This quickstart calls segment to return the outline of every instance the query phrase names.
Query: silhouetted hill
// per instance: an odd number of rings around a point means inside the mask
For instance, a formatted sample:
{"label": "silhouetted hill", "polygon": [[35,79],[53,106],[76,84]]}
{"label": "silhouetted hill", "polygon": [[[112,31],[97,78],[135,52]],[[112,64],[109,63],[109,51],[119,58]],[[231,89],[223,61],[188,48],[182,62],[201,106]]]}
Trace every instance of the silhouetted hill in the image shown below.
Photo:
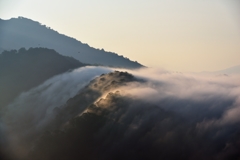
{"label": "silhouetted hill", "polygon": [[40,84],[49,78],[53,76],[67,71],[73,69],[83,66],[85,65],[83,64],[73,58],[60,55],[56,51],[48,49],[42,48],[31,48],[28,50],[24,49],[26,48],[22,48],[18,50],[4,51],[0,56],[0,108],[8,103],[20,93]]}
{"label": "silhouetted hill", "polygon": [[20,17],[18,18],[13,18],[9,20],[4,20],[0,19],[0,31],[1,35],[0,42],[0,47],[4,49],[18,49],[22,47],[28,48],[31,47],[43,47],[53,49],[60,53],[60,54],[73,57],[78,60],[84,63],[101,65],[125,68],[138,68],[143,66],[136,62],[134,62],[122,56],[117,55],[116,53],[108,52],[91,47],[87,44],[84,44],[79,41],[75,39],[59,33],[50,28],[37,22],[26,18]]}

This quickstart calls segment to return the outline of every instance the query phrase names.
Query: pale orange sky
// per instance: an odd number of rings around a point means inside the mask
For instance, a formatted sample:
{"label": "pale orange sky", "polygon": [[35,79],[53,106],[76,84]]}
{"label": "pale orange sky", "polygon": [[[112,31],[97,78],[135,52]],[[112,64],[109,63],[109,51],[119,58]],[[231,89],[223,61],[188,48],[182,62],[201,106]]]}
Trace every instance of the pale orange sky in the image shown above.
{"label": "pale orange sky", "polygon": [[30,0],[0,0],[0,18],[5,19],[21,16],[32,19],[48,26],[61,33],[75,38],[96,48],[103,48],[107,51],[111,51],[137,61],[147,66],[154,67],[164,67],[162,68],[178,71],[210,71],[219,70],[236,65],[240,65],[240,2],[237,0],[150,0],[123,0],[119,1],[101,0],[103,1],[91,0],[86,1],[80,0],[53,0],[49,1],[45,0],[38,1]]}

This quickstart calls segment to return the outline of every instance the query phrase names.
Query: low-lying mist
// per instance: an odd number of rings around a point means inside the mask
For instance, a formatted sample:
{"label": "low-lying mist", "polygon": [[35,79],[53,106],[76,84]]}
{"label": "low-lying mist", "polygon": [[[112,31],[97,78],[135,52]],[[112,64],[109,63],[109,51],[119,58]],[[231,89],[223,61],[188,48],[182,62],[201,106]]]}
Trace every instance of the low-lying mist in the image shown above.
{"label": "low-lying mist", "polygon": [[176,112],[183,116],[191,116],[197,119],[196,114],[200,116],[198,117],[206,123],[207,119],[211,119],[211,123],[213,123],[213,120],[222,124],[233,123],[240,122],[240,75],[203,75],[194,74],[174,73],[159,70],[151,69],[144,69],[137,71],[128,71],[137,77],[144,79],[147,83],[132,83],[126,87],[122,88],[125,93],[135,97],[158,105],[162,108]]}
{"label": "low-lying mist", "polygon": [[[14,154],[22,158],[27,155],[29,151],[29,147],[25,147],[24,137],[29,137],[30,144],[35,146],[34,136],[38,135],[46,128],[51,131],[51,125],[49,129],[48,123],[54,120],[57,114],[56,109],[71,108],[66,102],[71,98],[78,94],[78,96],[89,94],[83,90],[84,86],[90,88],[96,86],[95,90],[98,90],[100,85],[109,89],[101,90],[102,94],[93,101],[90,106],[85,106],[85,111],[75,114],[67,124],[63,124],[67,128],[61,127],[61,134],[57,132],[48,136],[53,142],[44,142],[43,146],[47,146],[56,142],[60,147],[50,153],[43,151],[41,146],[43,142],[36,143],[36,149],[32,152],[30,157],[35,155],[40,155],[45,159],[52,159],[48,157],[59,155],[60,159],[68,158],[76,159],[80,156],[90,156],[85,158],[93,159],[99,156],[100,159],[120,159],[124,158],[139,159],[159,158],[166,159],[240,159],[240,139],[240,75],[205,75],[185,73],[174,73],[156,69],[127,70],[98,67],[84,67],[67,73],[56,76],[48,80],[39,86],[23,93],[12,102],[1,114],[1,123],[0,127],[5,139],[0,138],[1,146],[9,146],[10,150],[6,153],[16,152]],[[128,75],[121,72],[115,73],[115,78],[109,73],[115,70],[127,71],[132,74],[136,79],[129,81],[123,81]],[[101,75],[92,85],[88,85],[91,80]],[[86,153],[79,152],[75,148],[82,148]],[[74,107],[79,107],[75,105],[79,97],[75,97],[74,103]],[[70,148],[63,148],[71,142]],[[65,116],[63,111],[60,116]],[[66,152],[59,153],[62,149]],[[81,136],[86,137],[81,139]]]}
{"label": "low-lying mist", "polygon": [[[136,159],[145,159],[154,155],[159,158],[170,159],[240,159],[240,130],[239,126],[240,122],[240,75],[210,75],[182,73],[174,73],[153,69],[142,69],[135,71],[127,71],[142,81],[131,82],[124,86],[119,88],[113,88],[113,99],[110,94],[105,94],[100,101],[96,102],[96,106],[87,109],[86,113],[93,113],[107,117],[121,124],[125,124],[130,126],[123,131],[124,138],[120,141],[112,140],[119,145],[112,144],[111,151],[122,151],[122,155],[132,155],[125,150],[130,150],[134,147],[138,152],[140,146],[146,146],[151,147],[157,151],[146,151],[147,157],[143,158],[143,154],[137,153]],[[119,92],[122,97],[129,98],[135,101],[125,104],[125,109],[117,99]],[[108,133],[112,126],[104,126],[100,133],[104,135]],[[128,144],[133,140],[135,145]],[[159,111],[161,108],[166,112]],[[119,148],[120,144],[125,147]],[[134,140],[137,136],[139,140]],[[114,155],[113,158],[120,156]],[[176,154],[174,157],[172,154]]]}

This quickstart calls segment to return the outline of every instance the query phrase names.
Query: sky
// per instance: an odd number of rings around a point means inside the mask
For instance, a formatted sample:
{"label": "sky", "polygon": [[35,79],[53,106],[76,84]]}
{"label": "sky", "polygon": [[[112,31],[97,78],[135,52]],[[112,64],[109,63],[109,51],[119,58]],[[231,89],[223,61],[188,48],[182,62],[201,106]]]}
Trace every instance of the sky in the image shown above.
{"label": "sky", "polygon": [[69,1],[61,0],[0,0],[0,18],[5,19],[21,16],[37,21],[61,33],[74,38],[93,47],[106,50],[111,51],[129,58],[134,61],[137,61],[145,66],[163,68],[176,71],[192,71],[196,72],[205,71],[215,71],[238,65],[240,65],[240,0],[147,0],[123,0],[119,1],[105,0],[67,0]]}

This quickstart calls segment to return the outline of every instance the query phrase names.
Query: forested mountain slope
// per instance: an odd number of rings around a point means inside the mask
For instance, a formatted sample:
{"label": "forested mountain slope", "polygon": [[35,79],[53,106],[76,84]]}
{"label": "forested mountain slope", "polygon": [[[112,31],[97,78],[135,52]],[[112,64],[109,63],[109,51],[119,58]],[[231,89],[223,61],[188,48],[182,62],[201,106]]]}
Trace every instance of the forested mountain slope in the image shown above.
{"label": "forested mountain slope", "polygon": [[59,53],[63,55],[73,57],[78,60],[84,63],[101,65],[125,68],[139,68],[143,66],[137,62],[132,61],[124,57],[112,52],[107,52],[102,49],[96,49],[75,39],[59,33],[48,27],[30,19],[20,17],[18,18],[13,18],[8,20],[4,20],[0,19],[0,36],[1,34],[0,43],[0,47],[7,50],[12,49],[18,49],[22,47],[28,48],[33,47],[42,47],[56,50]]}

